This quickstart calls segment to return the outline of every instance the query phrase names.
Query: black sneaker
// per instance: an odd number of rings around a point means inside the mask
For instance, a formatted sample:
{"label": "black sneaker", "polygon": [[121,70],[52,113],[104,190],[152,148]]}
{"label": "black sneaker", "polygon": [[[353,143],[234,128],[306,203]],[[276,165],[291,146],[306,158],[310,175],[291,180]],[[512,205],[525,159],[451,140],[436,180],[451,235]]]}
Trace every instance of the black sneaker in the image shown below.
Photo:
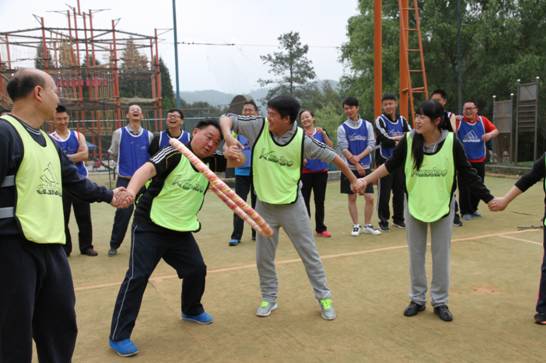
{"label": "black sneaker", "polygon": [[380,221],[379,226],[379,228],[383,231],[389,231],[389,224],[387,223],[381,223]]}
{"label": "black sneaker", "polygon": [[447,305],[441,305],[434,307],[434,312],[440,319],[444,321],[449,322],[453,320],[453,316],[449,309]]}
{"label": "black sneaker", "polygon": [[456,215],[455,213],[453,224],[456,226],[461,227],[463,226],[463,222],[462,222],[460,217],[458,213]]}
{"label": "black sneaker", "polygon": [[91,247],[80,253],[83,255],[89,256],[93,257],[98,256],[98,253]]}
{"label": "black sneaker", "polygon": [[108,256],[111,257],[117,255],[117,249],[113,248],[109,248],[111,249],[108,252]]}
{"label": "black sneaker", "polygon": [[535,323],[541,325],[546,325],[546,313],[538,313],[534,315]]}
{"label": "black sneaker", "polygon": [[401,221],[403,222],[393,222],[393,226],[394,226],[400,229],[405,229],[406,227],[405,222]]}
{"label": "black sneaker", "polygon": [[420,311],[421,312],[425,310],[425,304],[417,304],[416,302],[412,301],[410,303],[404,311],[404,316],[409,317],[417,315]]}

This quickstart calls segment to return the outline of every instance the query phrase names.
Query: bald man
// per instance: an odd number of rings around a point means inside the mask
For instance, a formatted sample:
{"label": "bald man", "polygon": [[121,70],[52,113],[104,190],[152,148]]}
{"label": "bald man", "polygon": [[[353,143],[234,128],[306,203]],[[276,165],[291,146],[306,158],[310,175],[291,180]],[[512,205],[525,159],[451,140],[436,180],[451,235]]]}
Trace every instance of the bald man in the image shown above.
{"label": "bald man", "polygon": [[12,113],[0,116],[0,330],[0,363],[12,362],[23,363],[32,361],[32,339],[34,339],[40,362],[71,362],[77,334],[74,291],[69,264],[63,247],[65,240],[62,194],[67,193],[86,202],[108,202],[117,207],[125,206],[131,201],[121,189],[111,191],[81,177],[73,163],[69,161],[52,139],[40,129],[46,120],[52,120],[59,100],[55,83],[47,73],[37,70],[25,69],[17,72],[7,85],[7,91],[13,102]]}

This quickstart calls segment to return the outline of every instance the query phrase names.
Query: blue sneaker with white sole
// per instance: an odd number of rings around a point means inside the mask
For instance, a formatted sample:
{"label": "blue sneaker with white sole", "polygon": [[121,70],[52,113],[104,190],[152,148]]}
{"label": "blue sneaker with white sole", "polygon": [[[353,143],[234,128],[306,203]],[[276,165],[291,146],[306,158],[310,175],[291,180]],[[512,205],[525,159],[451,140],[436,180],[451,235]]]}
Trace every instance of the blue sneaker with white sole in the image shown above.
{"label": "blue sneaker with white sole", "polygon": [[240,244],[240,240],[236,239],[231,239],[228,243],[229,246],[236,246]]}
{"label": "blue sneaker with white sole", "polygon": [[213,316],[206,312],[202,312],[201,314],[195,315],[190,315],[182,313],[182,320],[188,321],[203,325],[208,325],[213,323]]}
{"label": "blue sneaker with white sole", "polygon": [[109,338],[109,344],[110,348],[114,350],[119,356],[126,357],[134,356],[135,355],[139,352],[137,347],[136,346],[130,339],[126,339],[118,341],[113,341]]}

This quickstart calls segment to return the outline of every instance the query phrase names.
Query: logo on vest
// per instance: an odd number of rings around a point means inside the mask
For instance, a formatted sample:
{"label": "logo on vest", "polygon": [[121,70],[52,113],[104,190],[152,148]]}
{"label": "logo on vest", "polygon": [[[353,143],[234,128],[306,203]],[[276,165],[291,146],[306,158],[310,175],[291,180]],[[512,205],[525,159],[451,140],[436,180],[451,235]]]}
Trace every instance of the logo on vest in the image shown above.
{"label": "logo on vest", "polygon": [[360,135],[352,134],[354,135],[349,135],[347,138],[349,142],[358,141],[367,141],[368,139],[368,137],[364,135]]}
{"label": "logo on vest", "polygon": [[433,169],[423,169],[417,170],[413,169],[412,172],[412,176],[423,177],[445,177],[448,173],[447,169],[439,169],[435,167],[431,168]]}
{"label": "logo on vest", "polygon": [[467,133],[464,136],[462,141],[468,143],[477,143],[482,142],[482,139],[473,131],[475,130],[472,130]]}
{"label": "logo on vest", "polygon": [[60,186],[60,181],[56,180],[55,176],[53,172],[51,163],[49,163],[47,167],[42,171],[40,178],[40,183],[37,189],[37,194],[62,196],[62,190]]}
{"label": "logo on vest", "polygon": [[197,182],[190,180],[184,179],[184,177],[180,176],[178,176],[173,180],[172,185],[176,186],[177,187],[186,191],[194,191],[199,193],[204,194],[206,190],[206,188],[202,186]]}
{"label": "logo on vest", "polygon": [[281,166],[285,166],[290,167],[294,165],[294,161],[290,160],[288,160],[281,155],[281,156],[276,155],[275,151],[270,151],[268,152],[264,149],[262,149],[260,153],[259,159],[263,159],[267,161],[279,164]]}

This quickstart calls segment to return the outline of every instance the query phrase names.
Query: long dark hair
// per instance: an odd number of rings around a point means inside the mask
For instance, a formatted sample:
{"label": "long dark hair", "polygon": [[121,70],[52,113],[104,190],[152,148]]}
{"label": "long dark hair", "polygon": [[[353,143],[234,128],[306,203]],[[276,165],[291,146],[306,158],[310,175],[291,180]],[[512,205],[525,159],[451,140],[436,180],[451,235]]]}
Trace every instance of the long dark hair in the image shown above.
{"label": "long dark hair", "polygon": [[[436,101],[429,100],[422,103],[416,111],[416,114],[426,116],[430,118],[433,123],[435,119],[439,117],[443,117],[444,113],[444,109],[442,105]],[[422,135],[415,132],[413,136],[412,150],[411,151],[413,156],[414,168],[415,170],[419,170],[422,165],[424,157],[424,138]],[[437,127],[440,128],[438,123]]]}

